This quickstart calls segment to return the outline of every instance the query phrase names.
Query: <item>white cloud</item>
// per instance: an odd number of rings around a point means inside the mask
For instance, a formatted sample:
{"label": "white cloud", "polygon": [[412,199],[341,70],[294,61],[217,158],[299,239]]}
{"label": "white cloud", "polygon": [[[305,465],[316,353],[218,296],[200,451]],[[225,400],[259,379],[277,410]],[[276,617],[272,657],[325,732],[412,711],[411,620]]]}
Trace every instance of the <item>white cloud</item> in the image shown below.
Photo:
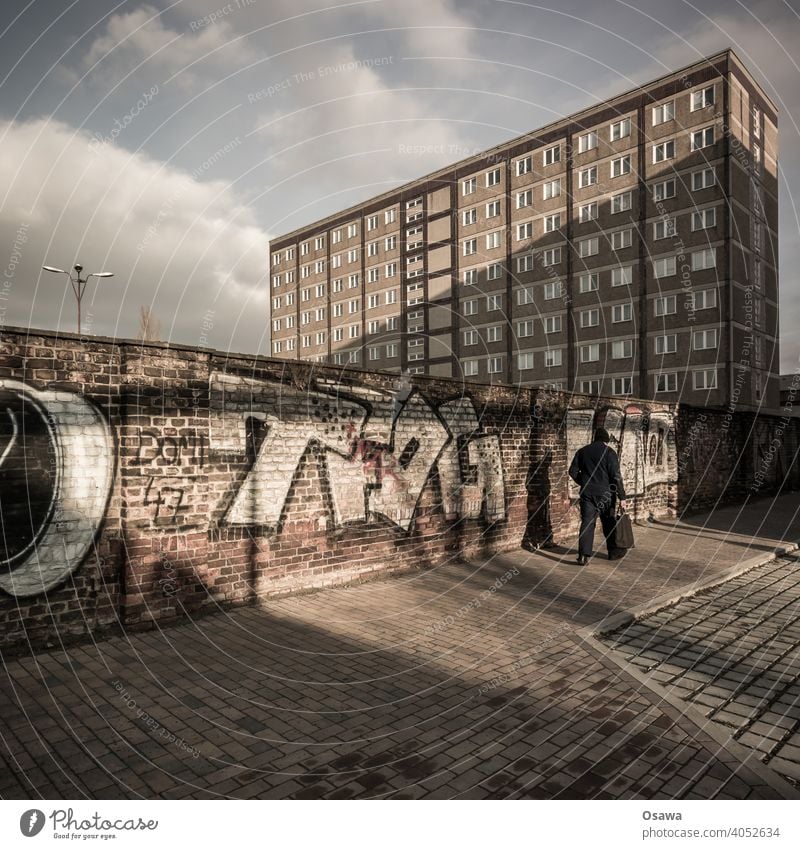
{"label": "white cloud", "polygon": [[[203,180],[137,153],[132,154],[109,144],[95,145],[88,135],[59,122],[39,120],[24,123],[0,122],[0,167],[10,180],[0,207],[0,228],[4,245],[12,246],[21,227],[25,236],[7,288],[5,323],[74,330],[74,302],[65,280],[39,270],[44,263],[68,268],[79,259],[88,271],[111,269],[117,276],[87,288],[87,311],[92,313],[92,333],[129,336],[136,332],[140,304],[152,305],[166,338],[191,344],[202,343],[235,350],[256,350],[268,324],[267,237],[248,209],[241,204],[233,187],[223,180]],[[202,329],[208,314],[213,315],[214,333],[205,335]],[[236,156],[234,146],[217,157]]]}
{"label": "white cloud", "polygon": [[257,61],[262,56],[236,34],[231,22],[224,16],[212,20],[202,16],[187,22],[185,30],[177,30],[166,26],[162,18],[163,12],[150,5],[144,5],[129,12],[111,15],[106,24],[105,31],[93,41],[81,61],[81,71],[86,73],[96,65],[95,72],[100,74],[104,84],[108,84],[109,78],[120,80],[133,71],[140,81],[143,72],[156,71],[163,77],[175,76],[176,81],[186,86],[195,85],[202,70],[210,70],[216,75],[222,69],[231,70]]}

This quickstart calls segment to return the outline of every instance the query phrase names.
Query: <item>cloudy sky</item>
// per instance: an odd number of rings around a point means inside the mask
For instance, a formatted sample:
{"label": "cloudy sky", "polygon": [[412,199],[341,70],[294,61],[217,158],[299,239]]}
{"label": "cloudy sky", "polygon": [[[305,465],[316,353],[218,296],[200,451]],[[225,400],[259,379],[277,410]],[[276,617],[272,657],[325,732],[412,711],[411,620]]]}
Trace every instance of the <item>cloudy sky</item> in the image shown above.
{"label": "cloudy sky", "polygon": [[[800,230],[795,202],[800,182],[800,1],[568,0],[538,3],[509,0],[166,0],[3,0],[0,26],[0,224],[4,254],[0,315],[5,324],[75,330],[75,305],[62,277],[39,271],[43,263],[67,268],[79,260],[88,271],[113,270],[116,277],[90,284],[84,304],[84,331],[115,336],[134,336],[141,305],[153,308],[165,339],[238,351],[267,353],[267,260],[268,238],[613,95],[730,45],[736,50],[781,110],[781,308],[783,369],[798,366]],[[431,152],[408,153],[421,144]]]}

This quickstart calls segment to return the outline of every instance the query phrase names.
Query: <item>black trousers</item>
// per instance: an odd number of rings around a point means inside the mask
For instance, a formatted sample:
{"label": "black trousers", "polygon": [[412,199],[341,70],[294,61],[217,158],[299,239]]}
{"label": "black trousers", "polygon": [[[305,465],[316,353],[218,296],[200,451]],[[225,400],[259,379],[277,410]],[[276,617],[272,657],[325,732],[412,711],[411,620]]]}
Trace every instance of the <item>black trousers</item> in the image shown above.
{"label": "black trousers", "polygon": [[580,504],[581,524],[579,540],[579,554],[588,556],[592,555],[594,537],[597,517],[600,517],[609,555],[616,549],[615,533],[616,522],[615,509],[615,498],[612,493],[590,494],[581,493],[580,498]]}

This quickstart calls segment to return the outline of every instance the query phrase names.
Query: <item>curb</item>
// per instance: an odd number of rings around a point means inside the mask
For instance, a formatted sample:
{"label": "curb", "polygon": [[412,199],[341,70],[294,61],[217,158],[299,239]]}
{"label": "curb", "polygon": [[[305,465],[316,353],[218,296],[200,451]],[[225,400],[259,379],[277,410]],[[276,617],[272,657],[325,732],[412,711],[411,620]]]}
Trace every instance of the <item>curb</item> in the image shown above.
{"label": "curb", "polygon": [[599,660],[610,663],[656,697],[658,706],[676,723],[685,718],[702,734],[706,736],[784,799],[800,799],[800,792],[771,767],[760,760],[758,750],[746,747],[736,741],[724,727],[705,716],[698,708],[674,695],[628,661],[616,656],[612,648],[602,649],[599,640],[602,636],[625,627],[649,614],[673,605],[704,590],[711,589],[761,566],[798,551],[798,543],[778,547],[770,554],[759,554],[708,580],[699,581],[653,599],[640,607],[611,614],[596,623],[573,632],[573,638]]}

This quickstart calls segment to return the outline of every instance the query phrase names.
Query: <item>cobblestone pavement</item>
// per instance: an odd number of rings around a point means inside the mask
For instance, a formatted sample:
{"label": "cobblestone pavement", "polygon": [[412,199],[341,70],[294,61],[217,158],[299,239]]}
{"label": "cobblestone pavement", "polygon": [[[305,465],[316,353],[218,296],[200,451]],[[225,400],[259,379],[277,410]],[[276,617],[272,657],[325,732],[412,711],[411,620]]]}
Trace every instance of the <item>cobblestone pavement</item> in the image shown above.
{"label": "cobblestone pavement", "polygon": [[784,557],[754,569],[639,620],[603,640],[641,670],[654,683],[692,704],[708,719],[723,726],[740,743],[758,752],[764,761],[780,773],[796,780],[800,779],[800,597],[800,563],[796,557]]}
{"label": "cobblestone pavement", "polygon": [[[733,752],[578,634],[620,608],[638,607],[666,592],[718,574],[751,555],[767,556],[785,529],[746,541],[728,535],[719,511],[713,528],[699,521],[637,529],[637,549],[621,562],[596,558],[580,569],[567,549],[490,557],[484,563],[454,563],[398,577],[224,612],[178,626],[4,660],[0,685],[0,794],[5,798],[228,797],[247,798],[419,798],[775,798],[795,792],[753,757]],[[800,500],[794,496],[780,508],[793,518]],[[764,506],[764,515],[778,515],[772,502]]]}

